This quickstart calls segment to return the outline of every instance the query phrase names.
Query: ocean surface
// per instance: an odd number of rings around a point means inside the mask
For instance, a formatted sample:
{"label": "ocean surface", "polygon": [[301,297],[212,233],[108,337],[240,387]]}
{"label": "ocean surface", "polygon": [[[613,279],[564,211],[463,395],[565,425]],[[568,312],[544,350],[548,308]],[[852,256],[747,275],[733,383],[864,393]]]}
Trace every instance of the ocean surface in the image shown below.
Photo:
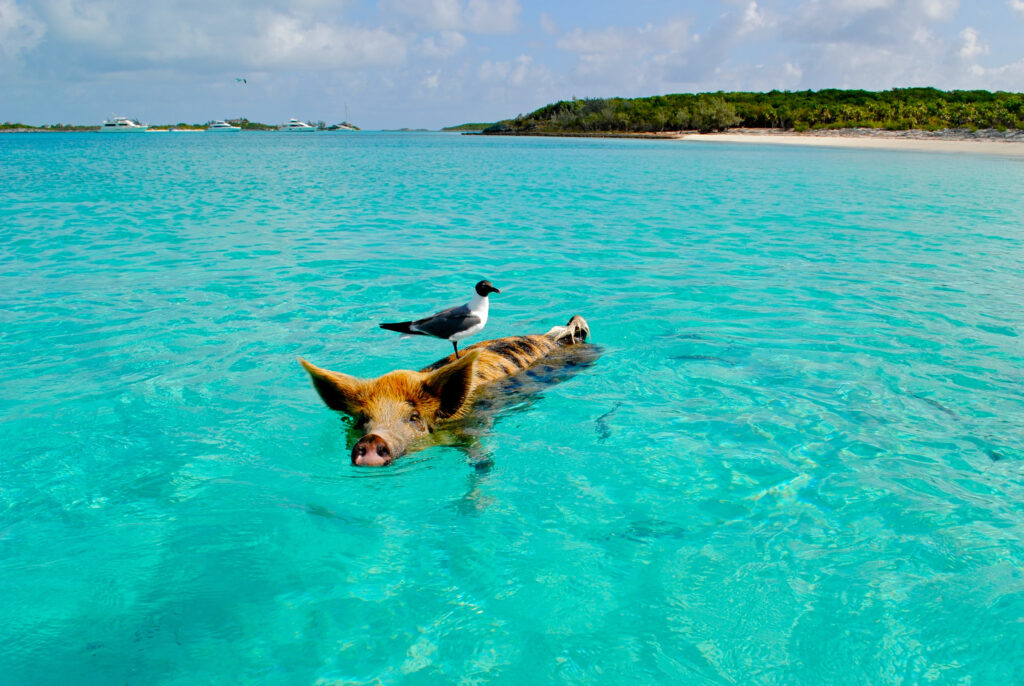
{"label": "ocean surface", "polygon": [[[241,134],[0,135],[0,680],[5,684],[135,684],[1020,684],[1024,664],[1024,160],[995,157],[629,140],[494,138],[440,134]],[[497,285],[485,337],[542,332],[581,313],[603,353],[594,365],[503,410],[482,441],[493,466],[480,470],[455,448],[434,447],[377,470],[351,467],[344,421],[320,401],[295,357],[362,377],[427,365],[451,351],[444,340],[400,338],[376,326],[464,302],[482,277]]]}

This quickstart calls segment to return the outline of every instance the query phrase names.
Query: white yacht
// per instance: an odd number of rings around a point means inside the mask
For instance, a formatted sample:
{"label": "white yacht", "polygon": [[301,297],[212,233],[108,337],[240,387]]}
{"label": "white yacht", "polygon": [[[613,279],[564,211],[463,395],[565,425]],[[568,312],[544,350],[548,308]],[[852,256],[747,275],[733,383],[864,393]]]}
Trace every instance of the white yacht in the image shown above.
{"label": "white yacht", "polygon": [[148,125],[141,124],[136,121],[123,117],[114,116],[111,119],[105,120],[98,130],[100,132],[121,132],[125,133],[144,132],[150,129]]}
{"label": "white yacht", "polygon": [[280,126],[279,131],[298,132],[309,132],[316,131],[316,128],[306,123],[293,118],[286,123]]}
{"label": "white yacht", "polygon": [[207,127],[206,131],[223,132],[240,131],[242,127],[232,125],[223,120],[219,120]]}

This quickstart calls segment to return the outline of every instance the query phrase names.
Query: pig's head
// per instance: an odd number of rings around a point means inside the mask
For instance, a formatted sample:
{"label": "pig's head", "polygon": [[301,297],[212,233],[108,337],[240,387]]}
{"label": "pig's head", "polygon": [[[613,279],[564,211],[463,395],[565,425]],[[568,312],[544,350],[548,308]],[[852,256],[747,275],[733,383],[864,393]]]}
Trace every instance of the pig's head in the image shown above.
{"label": "pig's head", "polygon": [[352,448],[351,464],[365,466],[384,466],[401,456],[425,445],[434,429],[440,423],[463,415],[473,388],[474,365],[479,355],[478,351],[470,351],[454,362],[432,372],[398,370],[374,379],[361,379],[319,368],[300,358],[300,362],[310,375],[316,389],[329,407],[346,413],[353,419],[355,432],[361,435]]}

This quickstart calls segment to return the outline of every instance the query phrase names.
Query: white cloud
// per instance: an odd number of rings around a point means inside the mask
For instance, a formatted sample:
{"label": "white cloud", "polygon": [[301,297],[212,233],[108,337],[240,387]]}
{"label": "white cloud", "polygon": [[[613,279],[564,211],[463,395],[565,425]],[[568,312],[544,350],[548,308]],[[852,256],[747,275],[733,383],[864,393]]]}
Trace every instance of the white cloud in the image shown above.
{"label": "white cloud", "polygon": [[978,31],[972,27],[966,27],[960,34],[961,46],[957,54],[964,59],[970,60],[980,55],[989,53],[989,47],[980,41]]}
{"label": "white cloud", "polygon": [[541,12],[539,21],[540,21],[541,28],[547,35],[555,35],[558,31],[557,23],[545,12]]}
{"label": "white cloud", "polygon": [[1024,15],[1024,0],[1009,0],[1008,5],[1011,9],[1015,11]]}
{"label": "white cloud", "polygon": [[681,20],[671,20],[659,25],[650,24],[632,28],[609,27],[598,31],[573,30],[561,37],[556,43],[559,48],[578,55],[572,76],[578,86],[593,91],[626,95],[639,94],[657,84],[661,90],[669,79],[665,75],[681,61],[685,61],[685,53],[696,44],[687,23]]}
{"label": "white cloud", "polygon": [[466,38],[461,33],[453,31],[443,31],[435,36],[429,36],[425,38],[420,42],[419,49],[420,54],[426,57],[439,59],[451,57],[457,54],[466,46],[467,42]]}
{"label": "white cloud", "polygon": [[740,35],[746,35],[762,29],[768,29],[774,27],[776,22],[775,18],[769,15],[763,10],[759,8],[757,2],[751,1],[747,6],[744,12],[741,24],[737,33]]}
{"label": "white cloud", "polygon": [[405,62],[406,46],[402,39],[382,29],[364,29],[330,25],[323,23],[307,23],[286,15],[275,14],[270,17],[260,35],[249,43],[249,59],[251,64],[259,68],[280,68],[284,67],[308,69],[395,65]]}
{"label": "white cloud", "polygon": [[959,0],[921,0],[921,10],[927,18],[935,20],[948,20],[956,11],[959,4]]}
{"label": "white cloud", "polygon": [[905,0],[898,2],[894,0],[808,0],[797,7],[784,25],[789,28],[781,34],[789,40],[801,43],[820,43],[847,42],[865,45],[883,45],[903,41],[921,27],[950,19],[957,10],[959,0]]}
{"label": "white cloud", "polygon": [[741,43],[745,50],[778,36],[780,18],[761,8],[758,2],[747,0],[733,12],[722,15],[716,23],[700,34],[694,32],[689,21],[678,18],[634,28],[611,27],[600,31],[572,30],[557,41],[558,48],[579,54],[573,75],[580,84],[593,91],[630,95],[739,87],[745,74],[759,84],[770,84],[769,88],[793,87],[793,76],[776,65],[730,65],[730,52]]}
{"label": "white cloud", "polygon": [[834,8],[843,11],[862,11],[873,10],[891,7],[894,3],[893,0],[837,0],[830,5]]}
{"label": "white cloud", "polygon": [[11,59],[18,54],[35,48],[41,41],[47,28],[35,15],[32,11],[21,8],[14,0],[0,0],[0,54]]}
{"label": "white cloud", "polygon": [[923,70],[920,64],[903,59],[900,53],[880,46],[867,49],[848,43],[834,43],[811,50],[801,62],[804,73],[804,82],[807,87],[861,88],[872,90],[884,89],[894,85],[929,84],[932,65]]}
{"label": "white cloud", "polygon": [[884,11],[891,13],[905,11],[924,15],[927,19],[938,20],[948,19],[956,12],[960,0],[812,0],[804,5],[842,15],[854,15]]}
{"label": "white cloud", "polygon": [[[877,89],[914,85],[930,85],[942,88],[1012,87],[1011,83],[994,84],[995,71],[976,68],[972,61],[992,53],[975,28],[969,27],[954,35],[946,24],[957,15],[960,3],[955,0],[808,0],[791,10],[791,15],[780,19],[775,37],[786,47],[786,58],[800,65],[804,72],[803,87],[851,87]],[[1001,73],[1000,78],[1008,78],[1007,73]]]}
{"label": "white cloud", "polygon": [[446,30],[463,30],[463,3],[459,0],[383,0],[380,4],[380,9],[384,14],[395,13],[408,17],[428,31]]}
{"label": "white cloud", "polygon": [[911,42],[920,46],[927,46],[934,43],[936,39],[932,31],[928,28],[924,26],[917,26],[911,34]]}
{"label": "white cloud", "polygon": [[486,61],[480,66],[480,79],[485,82],[517,86],[523,86],[539,74],[546,74],[546,68],[534,66],[533,57],[526,55],[520,55],[515,60],[494,62]]}
{"label": "white cloud", "polygon": [[563,50],[583,54],[622,52],[630,48],[637,42],[626,31],[616,28],[609,28],[599,32],[585,32],[578,28],[564,36],[557,41],[557,46]]}
{"label": "white cloud", "polygon": [[776,64],[736,65],[726,64],[715,69],[713,77],[714,83],[702,84],[701,91],[710,89],[768,91],[773,89],[786,90],[796,90],[800,88],[805,71],[797,64],[787,61],[780,65]]}
{"label": "white cloud", "polygon": [[501,33],[514,31],[518,26],[518,16],[522,12],[518,0],[469,0],[466,12],[469,30],[481,33]]}
{"label": "white cloud", "polygon": [[993,68],[983,69],[984,82],[988,84],[988,88],[994,89],[1013,90],[1024,90],[1024,59],[1012,63]]}
{"label": "white cloud", "polygon": [[[691,90],[851,87],[877,89],[916,85],[932,85],[942,88],[1022,88],[1019,68],[983,68],[973,62],[992,51],[973,26],[955,34],[947,24],[960,12],[959,0],[802,0],[789,6],[765,0],[729,0],[731,9],[697,34],[678,25],[669,30],[649,24],[636,28],[615,26],[599,30],[572,29],[557,42],[559,48],[576,55],[571,88],[626,95]],[[1010,0],[1015,5],[1024,6],[1024,0]]]}
{"label": "white cloud", "polygon": [[673,20],[657,26],[650,24],[637,28],[626,28],[610,27],[603,30],[586,32],[580,29],[575,29],[558,40],[556,45],[561,49],[585,55],[617,53],[648,53],[666,50],[678,50],[688,48],[692,43],[687,22],[680,20]]}
{"label": "white cloud", "polygon": [[517,0],[382,0],[379,6],[382,14],[398,14],[411,19],[418,30],[437,31],[462,31],[488,34],[512,32],[518,27],[518,18],[522,8]]}
{"label": "white cloud", "polygon": [[[119,40],[120,33],[114,19],[115,9],[111,4],[95,2],[75,2],[71,0],[50,0],[40,3],[40,10],[52,34],[75,42],[108,47],[116,45]],[[133,14],[129,8],[128,15]]]}
{"label": "white cloud", "polygon": [[[60,67],[66,73],[78,69],[91,74],[159,68],[172,69],[179,65],[205,63],[199,71],[210,71],[209,67],[276,70],[300,68],[314,70],[398,65],[404,63],[412,37],[382,28],[366,27],[346,22],[337,13],[338,3],[334,3],[335,12],[319,12],[327,0],[299,0],[286,10],[248,6],[244,0],[220,0],[209,7],[199,0],[149,4],[119,0],[39,0],[39,9],[61,52],[75,56]],[[448,43],[434,45],[434,49],[451,49],[454,45],[451,38]]]}

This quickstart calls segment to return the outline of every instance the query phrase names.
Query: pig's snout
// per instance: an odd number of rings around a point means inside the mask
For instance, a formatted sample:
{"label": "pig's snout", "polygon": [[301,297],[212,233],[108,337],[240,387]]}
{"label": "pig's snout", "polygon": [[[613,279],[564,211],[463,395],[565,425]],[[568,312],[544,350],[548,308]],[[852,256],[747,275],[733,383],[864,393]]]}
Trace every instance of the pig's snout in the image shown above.
{"label": "pig's snout", "polygon": [[366,466],[385,466],[391,463],[394,458],[393,453],[385,440],[376,434],[366,434],[352,447],[351,460],[353,465]]}

